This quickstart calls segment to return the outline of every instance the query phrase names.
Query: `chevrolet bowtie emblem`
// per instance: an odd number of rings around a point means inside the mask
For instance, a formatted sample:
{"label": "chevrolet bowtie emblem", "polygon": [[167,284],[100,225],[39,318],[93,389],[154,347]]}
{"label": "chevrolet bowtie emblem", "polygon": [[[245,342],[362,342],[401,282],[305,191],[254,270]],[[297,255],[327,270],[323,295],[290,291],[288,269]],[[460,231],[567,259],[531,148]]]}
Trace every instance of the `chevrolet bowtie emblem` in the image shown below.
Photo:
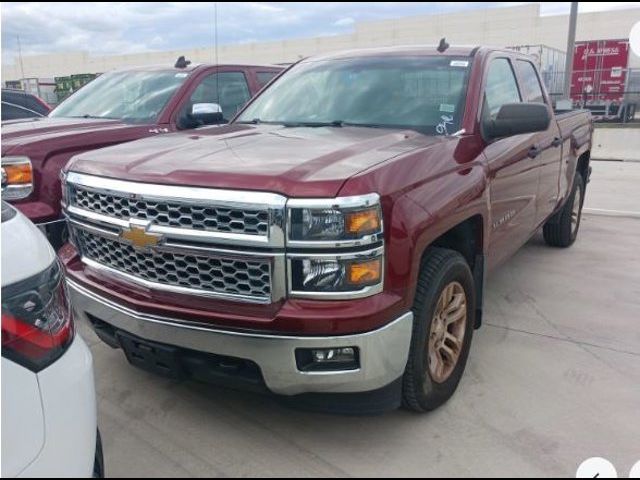
{"label": "chevrolet bowtie emblem", "polygon": [[120,238],[138,249],[146,249],[158,245],[158,244],[162,238],[162,234],[151,233],[147,232],[148,223],[142,224],[130,223],[129,229],[123,228],[120,234]]}

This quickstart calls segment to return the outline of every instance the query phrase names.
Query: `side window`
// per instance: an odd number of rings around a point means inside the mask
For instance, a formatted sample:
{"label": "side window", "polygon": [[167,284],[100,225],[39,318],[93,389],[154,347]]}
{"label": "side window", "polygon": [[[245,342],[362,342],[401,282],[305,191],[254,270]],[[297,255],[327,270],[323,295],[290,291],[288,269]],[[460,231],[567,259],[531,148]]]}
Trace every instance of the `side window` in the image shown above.
{"label": "side window", "polygon": [[40,116],[36,113],[30,111],[19,106],[3,102],[2,103],[2,111],[1,120],[9,120],[25,118],[33,118]]}
{"label": "side window", "polygon": [[503,57],[492,61],[490,65],[485,88],[485,115],[492,117],[496,116],[501,106],[505,104],[522,102],[515,77],[509,61]]}
{"label": "side window", "polygon": [[250,93],[245,76],[242,72],[222,72],[208,75],[194,91],[189,100],[187,107],[190,110],[194,104],[201,103],[215,103],[219,104],[222,110],[223,116],[226,121],[230,120],[237,112],[250,98]]}
{"label": "side window", "polygon": [[524,100],[529,103],[536,102],[545,103],[544,98],[543,91],[534,67],[529,61],[519,60],[516,63],[522,85]]}
{"label": "side window", "polygon": [[263,72],[256,72],[257,80],[259,84],[260,87],[263,87],[273,79],[279,72],[275,71],[271,71],[265,72],[267,71]]}

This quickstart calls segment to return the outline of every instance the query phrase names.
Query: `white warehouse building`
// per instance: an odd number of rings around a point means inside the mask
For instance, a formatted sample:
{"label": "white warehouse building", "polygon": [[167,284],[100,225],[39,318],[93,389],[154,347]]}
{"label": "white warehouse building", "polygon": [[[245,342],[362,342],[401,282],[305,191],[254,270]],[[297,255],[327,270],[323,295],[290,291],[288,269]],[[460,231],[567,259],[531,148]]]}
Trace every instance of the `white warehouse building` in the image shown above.
{"label": "white warehouse building", "polygon": [[[438,14],[356,23],[351,34],[255,43],[219,45],[218,58],[221,63],[289,63],[310,55],[345,49],[396,45],[435,44],[444,36],[452,44],[484,44],[500,46],[525,45],[543,45],[565,51],[569,15],[540,15],[540,4],[482,9],[463,12]],[[13,64],[2,65],[2,81],[17,80],[21,78],[48,78],[88,73],[101,73],[118,67],[151,64],[172,64],[179,55],[184,55],[194,62],[213,62],[214,56],[213,48],[209,45],[193,49],[121,55],[96,56],[84,51],[77,51],[34,56],[23,56],[21,69],[19,59],[15,59]],[[627,39],[632,26],[640,20],[640,6],[599,12],[579,13],[576,40]],[[631,54],[629,68],[640,68],[640,57]]]}

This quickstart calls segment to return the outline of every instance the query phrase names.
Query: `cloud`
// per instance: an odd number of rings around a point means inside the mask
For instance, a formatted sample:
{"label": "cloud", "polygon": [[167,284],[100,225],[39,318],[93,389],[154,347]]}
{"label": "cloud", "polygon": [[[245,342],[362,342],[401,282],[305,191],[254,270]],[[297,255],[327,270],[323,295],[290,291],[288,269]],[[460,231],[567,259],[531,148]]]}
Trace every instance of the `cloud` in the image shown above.
{"label": "cloud", "polygon": [[355,21],[353,18],[349,17],[345,17],[338,20],[333,23],[333,26],[342,27],[354,25]]}

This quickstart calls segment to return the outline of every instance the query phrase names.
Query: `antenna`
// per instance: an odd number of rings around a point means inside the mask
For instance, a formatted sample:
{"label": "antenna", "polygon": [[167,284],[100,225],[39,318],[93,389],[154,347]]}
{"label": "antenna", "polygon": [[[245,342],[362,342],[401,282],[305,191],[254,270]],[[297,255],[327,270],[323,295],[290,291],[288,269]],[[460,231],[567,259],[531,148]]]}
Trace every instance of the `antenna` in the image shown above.
{"label": "antenna", "polygon": [[191,65],[191,60],[186,60],[185,56],[180,56],[174,65],[174,68],[177,68],[182,69],[187,68],[190,63]]}
{"label": "antenna", "polygon": [[441,53],[445,52],[449,47],[450,46],[449,43],[447,43],[445,38],[443,37],[440,41],[438,46],[437,49],[438,52]]}
{"label": "antenna", "polygon": [[219,66],[218,43],[218,2],[214,2],[214,36],[215,46],[214,44],[215,52],[216,76],[216,99],[218,104],[220,104],[220,93],[219,84],[220,80],[219,75]]}
{"label": "antenna", "polygon": [[25,77],[24,72],[23,60],[22,56],[21,47],[20,37],[18,34],[17,36],[18,52],[19,56],[19,60],[21,71],[21,75],[23,81]]}

